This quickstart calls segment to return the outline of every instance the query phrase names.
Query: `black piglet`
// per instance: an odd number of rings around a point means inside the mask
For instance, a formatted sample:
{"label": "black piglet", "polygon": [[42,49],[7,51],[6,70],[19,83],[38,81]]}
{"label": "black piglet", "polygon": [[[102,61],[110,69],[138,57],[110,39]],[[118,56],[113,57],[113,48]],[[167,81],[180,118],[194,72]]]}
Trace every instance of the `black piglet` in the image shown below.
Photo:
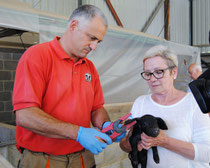
{"label": "black piglet", "polygon": [[[163,119],[149,115],[145,115],[143,116],[138,118],[130,119],[132,120],[127,120],[125,124],[127,124],[135,120],[138,122],[133,126],[133,130],[132,134],[129,139],[129,141],[131,145],[132,150],[129,154],[129,158],[131,161],[132,167],[134,168],[138,168],[138,165],[141,164],[141,168],[146,168],[147,162],[147,150],[143,149],[140,151],[138,151],[137,146],[139,141],[141,141],[141,135],[143,132],[147,135],[153,137],[157,137],[159,134],[159,129],[166,130],[169,128],[167,126]],[[155,145],[154,147],[152,147],[153,154],[153,158],[156,163],[159,163],[159,157],[158,153],[157,148]]]}

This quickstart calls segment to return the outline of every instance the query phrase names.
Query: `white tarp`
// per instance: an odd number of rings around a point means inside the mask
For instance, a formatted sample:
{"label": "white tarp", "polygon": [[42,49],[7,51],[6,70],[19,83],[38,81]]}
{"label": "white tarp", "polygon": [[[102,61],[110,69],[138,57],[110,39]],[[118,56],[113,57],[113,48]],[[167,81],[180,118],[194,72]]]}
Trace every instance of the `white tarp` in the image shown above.
{"label": "white tarp", "polygon": [[178,77],[175,82],[176,88],[181,89],[187,91],[187,84],[191,81],[188,75],[187,68],[192,62],[196,62],[200,63],[200,59],[199,55],[200,53],[198,48],[193,47],[170,42],[165,40],[154,37],[151,37],[147,35],[142,33],[132,32],[126,31],[123,29],[110,28],[108,31],[102,44],[100,44],[95,52],[88,57],[93,61],[96,66],[98,70],[103,88],[106,103],[132,102],[140,95],[149,93],[148,87],[145,81],[141,78],[140,74],[143,70],[143,66],[142,62],[145,52],[151,47],[155,45],[162,44],[167,46],[175,52],[178,56],[179,63],[178,70]]}
{"label": "white tarp", "polygon": [[0,0],[0,27],[12,28],[16,29],[29,31],[34,32],[39,32],[39,15],[35,13],[35,10],[31,7],[25,3],[18,2],[13,0]]}
{"label": "white tarp", "polygon": [[[159,38],[150,36],[142,33],[129,31],[121,28],[117,28],[109,27],[108,31],[102,43],[98,46],[97,50],[91,53],[88,58],[93,61],[99,73],[104,93],[106,103],[112,103],[133,102],[139,95],[146,94],[149,92],[146,82],[141,78],[140,74],[143,70],[142,59],[145,52],[151,47],[158,44],[162,44],[167,46],[173,50],[178,55],[179,63],[178,69],[179,73],[175,83],[176,88],[184,90],[187,90],[187,85],[190,81],[187,70],[188,65],[195,61],[200,63],[200,52],[198,48],[193,47],[170,42]],[[39,14],[35,13],[35,14],[24,12],[9,11],[0,7],[1,16],[6,16],[8,13],[12,15],[9,18],[0,20],[0,27],[2,23],[12,25],[18,29],[27,29],[31,31],[39,32],[40,36],[40,42],[48,41],[54,38],[55,35],[61,36],[67,26],[67,22],[68,18],[51,17],[47,15]],[[31,16],[31,21],[26,18]]]}
{"label": "white tarp", "polygon": [[34,32],[39,32],[39,19],[38,15],[32,15],[27,13],[23,13],[18,11],[8,10],[9,9],[0,8],[0,27],[12,28],[16,29],[29,31]]}

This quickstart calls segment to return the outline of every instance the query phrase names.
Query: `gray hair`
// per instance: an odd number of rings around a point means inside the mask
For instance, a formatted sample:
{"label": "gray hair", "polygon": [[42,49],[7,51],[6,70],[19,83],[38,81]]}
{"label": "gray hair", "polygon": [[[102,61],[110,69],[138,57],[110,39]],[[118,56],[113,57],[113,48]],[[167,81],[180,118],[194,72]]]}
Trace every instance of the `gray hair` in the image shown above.
{"label": "gray hair", "polygon": [[75,19],[79,21],[79,24],[83,24],[82,25],[89,22],[90,21],[96,16],[98,16],[103,22],[106,27],[108,27],[108,22],[106,17],[102,11],[97,7],[92,5],[83,5],[74,10],[71,16],[70,15],[69,23]]}
{"label": "gray hair", "polygon": [[159,56],[165,60],[168,67],[178,67],[178,61],[177,57],[172,51],[168,49],[168,47],[162,45],[159,45],[155,46],[151,48],[146,52],[144,56],[143,63],[144,63],[146,59],[151,58],[157,56]]}

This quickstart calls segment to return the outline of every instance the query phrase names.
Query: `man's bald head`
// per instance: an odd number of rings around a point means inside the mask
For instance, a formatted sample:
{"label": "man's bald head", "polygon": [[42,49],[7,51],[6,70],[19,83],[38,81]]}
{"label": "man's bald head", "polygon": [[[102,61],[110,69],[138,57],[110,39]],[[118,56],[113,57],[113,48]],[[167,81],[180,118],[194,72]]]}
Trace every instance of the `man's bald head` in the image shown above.
{"label": "man's bald head", "polygon": [[194,80],[196,80],[202,73],[202,69],[200,65],[196,63],[192,63],[188,68],[188,72],[190,77]]}

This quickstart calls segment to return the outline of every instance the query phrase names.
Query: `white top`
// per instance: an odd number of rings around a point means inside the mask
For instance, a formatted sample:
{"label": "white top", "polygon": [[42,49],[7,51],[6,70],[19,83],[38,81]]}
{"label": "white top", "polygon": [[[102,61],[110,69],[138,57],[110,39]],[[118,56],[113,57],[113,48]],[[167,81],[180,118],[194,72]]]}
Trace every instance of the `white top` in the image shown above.
{"label": "white top", "polygon": [[133,118],[137,117],[141,117],[142,115],[149,114],[153,115],[156,117],[161,117],[166,123],[168,127],[168,130],[164,130],[165,134],[173,138],[181,140],[187,142],[192,142],[195,150],[195,157],[194,161],[188,159],[165,148],[158,147],[158,151],[160,159],[160,163],[156,164],[153,159],[152,149],[148,149],[148,154],[147,167],[150,168],[210,168],[209,164],[210,160],[210,119],[208,114],[203,114],[197,104],[192,94],[193,93],[187,93],[187,95],[178,102],[172,105],[161,105],[157,103],[151,98],[151,94],[138,97],[135,101],[132,108],[131,112]]}

